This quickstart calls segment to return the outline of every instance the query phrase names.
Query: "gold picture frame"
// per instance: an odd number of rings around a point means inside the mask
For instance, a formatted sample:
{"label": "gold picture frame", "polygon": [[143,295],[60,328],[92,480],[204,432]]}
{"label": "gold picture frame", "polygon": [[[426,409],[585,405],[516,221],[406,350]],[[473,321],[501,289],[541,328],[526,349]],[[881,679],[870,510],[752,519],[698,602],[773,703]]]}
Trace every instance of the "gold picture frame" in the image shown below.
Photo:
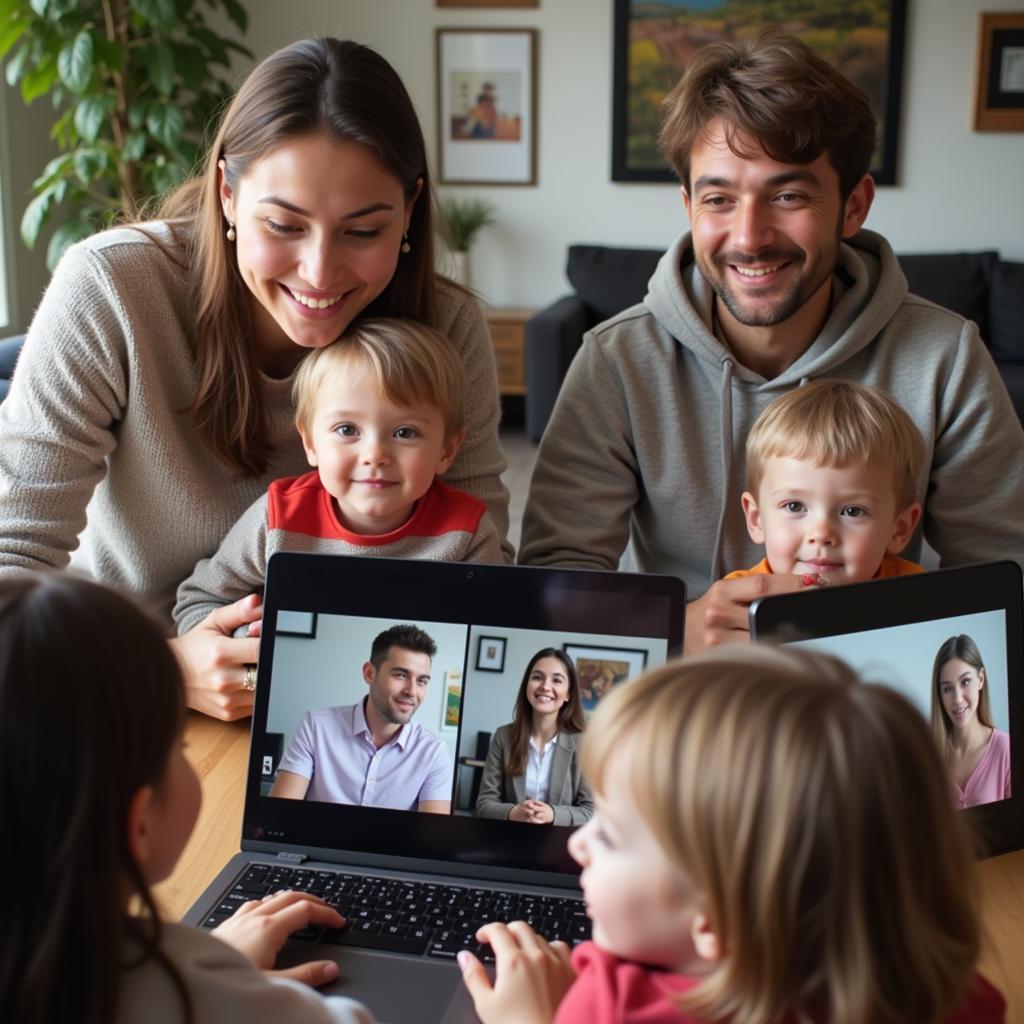
{"label": "gold picture frame", "polygon": [[1024,131],[1024,12],[991,12],[979,14],[979,42],[974,117],[974,131]]}

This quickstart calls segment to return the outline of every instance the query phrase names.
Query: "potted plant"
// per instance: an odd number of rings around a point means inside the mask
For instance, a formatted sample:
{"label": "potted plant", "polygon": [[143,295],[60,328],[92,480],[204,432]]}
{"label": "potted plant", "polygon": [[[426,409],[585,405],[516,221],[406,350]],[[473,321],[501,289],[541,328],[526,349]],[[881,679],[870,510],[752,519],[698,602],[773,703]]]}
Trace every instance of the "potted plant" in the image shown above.
{"label": "potted plant", "polygon": [[246,30],[248,15],[236,0],[45,0],[0,0],[0,60],[4,60],[6,81],[19,86],[26,104],[48,94],[55,112],[51,135],[62,152],[47,164],[33,184],[34,196],[23,215],[20,234],[29,249],[35,245],[45,224],[60,212],[61,220],[49,243],[46,260],[51,269],[69,244],[123,217],[136,217],[148,199],[169,191],[189,174],[203,148],[204,137],[232,89],[223,74],[229,69],[232,51],[251,58],[249,49],[211,29],[206,22],[211,9],[221,8],[241,33]]}
{"label": "potted plant", "polygon": [[475,198],[463,199],[448,197],[442,200],[440,207],[440,224],[442,236],[449,253],[451,276],[464,285],[468,285],[468,253],[480,230],[495,221],[495,206],[488,201]]}

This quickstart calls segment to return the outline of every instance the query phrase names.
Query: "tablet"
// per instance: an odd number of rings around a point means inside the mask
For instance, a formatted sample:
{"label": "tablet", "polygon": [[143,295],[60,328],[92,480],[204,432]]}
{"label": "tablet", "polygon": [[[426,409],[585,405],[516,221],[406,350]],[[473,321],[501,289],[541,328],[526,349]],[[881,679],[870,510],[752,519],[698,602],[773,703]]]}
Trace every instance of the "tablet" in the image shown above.
{"label": "tablet", "polygon": [[1024,847],[1024,613],[1021,569],[1015,562],[989,563],[762,598],[750,606],[750,631],[754,642],[796,643],[838,656],[851,665],[866,681],[884,683],[911,699],[929,723],[945,759],[949,739],[975,719],[989,730],[989,740],[981,757],[967,775],[950,767],[950,798],[969,818],[984,856]]}

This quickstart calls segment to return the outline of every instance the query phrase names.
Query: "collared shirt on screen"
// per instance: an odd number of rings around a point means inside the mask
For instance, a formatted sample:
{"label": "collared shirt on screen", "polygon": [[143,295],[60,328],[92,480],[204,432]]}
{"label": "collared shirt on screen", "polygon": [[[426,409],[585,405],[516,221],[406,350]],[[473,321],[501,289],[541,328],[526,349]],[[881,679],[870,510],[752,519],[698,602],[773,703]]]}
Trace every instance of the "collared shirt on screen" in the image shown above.
{"label": "collared shirt on screen", "polygon": [[549,793],[552,761],[554,753],[554,749],[558,733],[545,743],[542,750],[538,750],[532,736],[529,742],[525,781],[525,791],[527,798],[547,801]]}
{"label": "collared shirt on screen", "polygon": [[420,802],[436,800],[451,801],[453,774],[447,748],[439,738],[415,722],[406,723],[390,741],[378,749],[374,744],[366,721],[363,701],[354,705],[312,710],[305,715],[279,765],[279,770],[291,772],[311,780],[305,799],[376,807],[415,810]]}

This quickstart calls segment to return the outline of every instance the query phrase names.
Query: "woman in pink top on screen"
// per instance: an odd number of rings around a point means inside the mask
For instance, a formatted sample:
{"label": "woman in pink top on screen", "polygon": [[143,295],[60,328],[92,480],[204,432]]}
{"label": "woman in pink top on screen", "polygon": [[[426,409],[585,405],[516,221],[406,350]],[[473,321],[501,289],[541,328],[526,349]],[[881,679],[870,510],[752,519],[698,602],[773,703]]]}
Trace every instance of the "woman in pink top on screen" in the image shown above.
{"label": "woman in pink top on screen", "polygon": [[948,768],[957,806],[963,808],[1010,798],[1010,747],[1008,734],[994,727],[990,707],[987,675],[978,647],[970,636],[961,634],[948,638],[938,649],[933,668],[931,718],[932,726]]}

